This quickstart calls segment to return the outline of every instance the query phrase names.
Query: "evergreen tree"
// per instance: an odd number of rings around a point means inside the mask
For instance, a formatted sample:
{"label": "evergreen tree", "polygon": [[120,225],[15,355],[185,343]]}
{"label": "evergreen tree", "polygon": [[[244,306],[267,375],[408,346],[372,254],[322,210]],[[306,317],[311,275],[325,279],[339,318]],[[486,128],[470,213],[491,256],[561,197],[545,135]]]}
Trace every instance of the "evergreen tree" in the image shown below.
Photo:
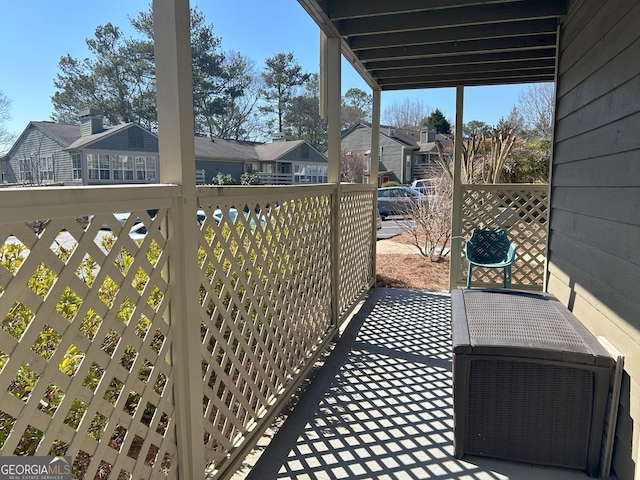
{"label": "evergreen tree", "polygon": [[275,115],[277,119],[277,132],[283,131],[285,113],[296,93],[295,88],[302,85],[310,78],[309,74],[303,73],[302,68],[296,61],[292,52],[287,53],[280,53],[266,60],[266,69],[261,73],[264,83],[263,96],[265,103],[260,109],[265,113],[270,113]]}
{"label": "evergreen tree", "polygon": [[52,97],[52,102],[55,110],[54,117],[57,121],[73,123],[77,122],[78,112],[86,108],[94,108],[103,111],[107,123],[112,125],[135,121],[147,128],[154,129],[157,125],[157,117],[155,105],[155,79],[152,44],[144,41],[135,41],[127,42],[118,27],[108,23],[95,29],[94,37],[85,41],[94,58],[80,61],[66,54],[59,61],[59,72],[54,82],[56,91]]}
{"label": "evergreen tree", "polygon": [[[151,130],[157,129],[154,46],[153,41],[153,17],[150,9],[129,21],[138,34],[138,38],[126,38],[119,28],[109,23],[96,28],[94,38],[85,40],[92,56],[81,61],[68,55],[62,57],[59,63],[59,72],[54,82],[56,90],[52,98],[55,111],[54,120],[72,123],[77,122],[78,112],[85,108],[94,108],[103,111],[106,123],[112,125],[134,121]],[[257,102],[257,94],[249,95],[256,78],[250,61],[237,54],[232,54],[227,58],[220,48],[221,42],[214,34],[212,25],[206,23],[204,16],[198,9],[191,9],[191,41],[195,133],[216,137],[244,137],[249,134],[251,117]]]}
{"label": "evergreen tree", "polygon": [[321,151],[326,148],[327,132],[327,126],[325,121],[320,117],[319,110],[319,80],[317,74],[312,74],[306,83],[304,92],[300,95],[292,98],[290,103],[285,113],[284,121],[286,130],[290,131],[294,139],[305,140],[317,149]]}
{"label": "evergreen tree", "polygon": [[372,99],[372,95],[368,94],[364,91],[358,88],[350,88],[345,93],[342,99],[341,114],[341,128],[346,129],[360,122],[371,122]]}
{"label": "evergreen tree", "polygon": [[435,129],[437,133],[444,134],[451,134],[451,125],[444,116],[444,115],[439,109],[435,109],[424,121],[424,126]]}

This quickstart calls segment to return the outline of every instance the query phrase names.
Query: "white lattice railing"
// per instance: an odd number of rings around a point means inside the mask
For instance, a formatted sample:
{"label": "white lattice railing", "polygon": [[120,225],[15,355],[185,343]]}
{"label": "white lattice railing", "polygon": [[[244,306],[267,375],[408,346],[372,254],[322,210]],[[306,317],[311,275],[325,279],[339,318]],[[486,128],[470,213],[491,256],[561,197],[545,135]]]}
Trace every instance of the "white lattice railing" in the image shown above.
{"label": "white lattice railing", "polygon": [[[372,259],[374,232],[372,209],[375,189],[367,186],[345,186],[339,199],[337,185],[293,187],[198,187],[196,202],[203,211],[187,213],[200,220],[196,251],[175,251],[169,233],[180,223],[176,217],[184,200],[178,186],[130,187],[0,190],[0,309],[3,320],[0,330],[0,455],[67,455],[74,459],[74,478],[177,478],[179,455],[177,426],[191,417],[175,405],[176,364],[196,361],[176,357],[175,329],[199,329],[201,341],[197,363],[180,371],[200,372],[201,390],[191,394],[202,399],[203,419],[187,426],[194,438],[204,439],[205,460],[213,477],[228,472],[248,449],[333,335],[342,319],[373,283]],[[171,283],[173,265],[186,265],[196,278],[199,318],[172,319],[172,302],[180,302]],[[112,213],[131,211],[123,225]],[[139,218],[147,230],[131,229]],[[336,224],[338,204],[342,220]]]}
{"label": "white lattice railing", "polygon": [[[516,246],[516,260],[512,267],[512,288],[539,290],[543,289],[546,254],[546,243],[548,211],[548,184],[496,184],[494,185],[462,185],[461,194],[461,207],[462,215],[460,219],[454,219],[454,231],[465,239],[469,239],[475,228],[493,229],[502,228],[507,232],[510,239]],[[472,282],[473,286],[496,287],[502,286],[502,269],[488,269],[474,268]],[[456,281],[457,286],[466,285],[467,265],[462,252],[463,243],[452,243],[461,247],[452,251],[452,257],[459,258]],[[453,269],[455,262],[451,262]]]}
{"label": "white lattice railing", "polygon": [[[357,184],[341,185],[340,205],[339,258],[338,266],[339,284],[338,310],[340,318],[345,318],[345,314],[355,305],[354,299],[360,298],[371,285],[371,279],[375,278],[374,265],[374,259],[371,253],[372,243],[375,239],[371,229],[374,222],[374,205],[377,205],[377,195],[374,203],[373,190]],[[362,245],[368,246],[363,250]]]}

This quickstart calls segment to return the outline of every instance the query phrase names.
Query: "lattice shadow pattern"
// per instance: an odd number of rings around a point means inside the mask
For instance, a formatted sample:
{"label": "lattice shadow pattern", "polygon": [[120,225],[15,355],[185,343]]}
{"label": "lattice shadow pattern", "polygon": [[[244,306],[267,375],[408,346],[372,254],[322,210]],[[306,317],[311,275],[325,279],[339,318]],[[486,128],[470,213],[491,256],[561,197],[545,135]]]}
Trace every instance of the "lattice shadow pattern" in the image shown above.
{"label": "lattice shadow pattern", "polygon": [[447,295],[432,295],[419,292],[388,291],[382,293],[368,314],[340,371],[322,400],[312,422],[298,439],[277,477],[295,479],[307,474],[311,478],[394,478],[397,473],[411,471],[414,478],[427,478],[434,473],[433,456],[438,459],[437,468],[442,469],[441,458],[449,456],[452,442],[450,348],[450,303]]}

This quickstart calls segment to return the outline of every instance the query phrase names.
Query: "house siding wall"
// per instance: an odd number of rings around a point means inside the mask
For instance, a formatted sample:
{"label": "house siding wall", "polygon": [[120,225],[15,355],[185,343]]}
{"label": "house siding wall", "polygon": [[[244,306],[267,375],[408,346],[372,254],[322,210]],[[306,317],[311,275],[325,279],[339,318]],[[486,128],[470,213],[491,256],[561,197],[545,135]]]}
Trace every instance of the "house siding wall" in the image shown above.
{"label": "house siding wall", "polygon": [[8,159],[6,175],[5,179],[7,183],[20,183],[20,164],[30,157],[34,159],[41,157],[51,156],[53,160],[54,178],[53,182],[66,184],[73,183],[72,174],[72,167],[71,156],[67,153],[62,151],[62,147],[58,143],[36,128],[31,126],[18,141]]}
{"label": "house siding wall", "polygon": [[563,23],[559,66],[552,180],[549,243],[549,271],[548,290],[566,304],[596,336],[604,336],[625,355],[625,368],[614,450],[613,468],[619,480],[640,478],[639,454],[640,426],[640,283],[640,103],[640,3],[635,0],[607,0],[599,2],[577,0],[570,2],[568,15]]}
{"label": "house siding wall", "polygon": [[[402,183],[401,175],[403,158],[402,157],[402,148],[397,142],[384,135],[380,135],[380,147],[382,147],[382,155],[380,161],[381,165],[379,169],[379,172],[390,171],[394,172],[390,175],[390,180]],[[363,154],[371,149],[371,129],[365,126],[361,126],[342,138],[341,143],[341,149],[344,151],[349,151]]]}
{"label": "house siding wall", "polygon": [[278,162],[287,161],[306,163],[315,163],[328,164],[327,158],[318,152],[308,144],[302,144],[278,158]]}
{"label": "house siding wall", "polygon": [[244,161],[200,160],[196,159],[195,170],[205,170],[204,178],[205,184],[212,184],[212,179],[217,173],[230,174],[239,182],[241,176],[244,171]]}
{"label": "house siding wall", "polygon": [[91,144],[89,148],[96,151],[100,150],[125,151],[138,152],[153,153],[158,154],[158,139],[153,135],[138,126],[132,126],[96,142]]}

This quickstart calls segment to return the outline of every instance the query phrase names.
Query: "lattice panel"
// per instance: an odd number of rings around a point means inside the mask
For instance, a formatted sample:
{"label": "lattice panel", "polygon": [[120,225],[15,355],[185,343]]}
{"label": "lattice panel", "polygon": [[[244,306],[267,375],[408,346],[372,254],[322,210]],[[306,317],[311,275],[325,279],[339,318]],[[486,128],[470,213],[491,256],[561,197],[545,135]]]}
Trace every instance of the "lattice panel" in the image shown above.
{"label": "lattice panel", "polygon": [[215,469],[235,446],[241,445],[245,437],[281,395],[285,386],[317,348],[330,329],[331,307],[330,255],[331,231],[331,195],[327,194],[294,199],[262,198],[261,205],[250,203],[221,204],[218,198],[200,198],[204,217],[201,226],[198,253],[201,307],[203,402],[205,437],[208,463]]}
{"label": "lattice panel", "polygon": [[345,186],[340,201],[340,239],[339,243],[340,251],[339,273],[340,277],[339,302],[339,312],[341,316],[344,312],[348,310],[364,291],[368,290],[374,281],[373,262],[373,233],[374,229],[373,204],[375,190],[352,190]]}
{"label": "lattice panel", "polygon": [[[547,203],[547,189],[545,185],[532,187],[527,185],[521,189],[513,188],[508,189],[503,186],[484,185],[480,187],[468,188],[463,187],[462,236],[468,240],[475,228],[492,229],[503,228],[508,234],[509,238],[516,246],[516,260],[512,267],[512,287],[541,289],[544,281],[544,266],[546,253]],[[491,269],[473,268],[472,285],[493,286],[498,287],[502,286],[502,269]],[[466,284],[467,265],[466,260],[462,259],[457,283]]]}
{"label": "lattice panel", "polygon": [[[74,478],[176,478],[172,369],[168,361],[172,337],[167,320],[168,287],[164,271],[168,261],[167,239],[161,228],[166,216],[166,210],[159,210],[153,220],[145,210],[133,212],[123,225],[111,214],[96,216],[93,220],[68,218],[0,225],[0,312],[3,319],[0,330],[0,455],[70,455],[74,460]],[[130,230],[138,216],[148,230]],[[112,230],[100,230],[103,224]]]}

